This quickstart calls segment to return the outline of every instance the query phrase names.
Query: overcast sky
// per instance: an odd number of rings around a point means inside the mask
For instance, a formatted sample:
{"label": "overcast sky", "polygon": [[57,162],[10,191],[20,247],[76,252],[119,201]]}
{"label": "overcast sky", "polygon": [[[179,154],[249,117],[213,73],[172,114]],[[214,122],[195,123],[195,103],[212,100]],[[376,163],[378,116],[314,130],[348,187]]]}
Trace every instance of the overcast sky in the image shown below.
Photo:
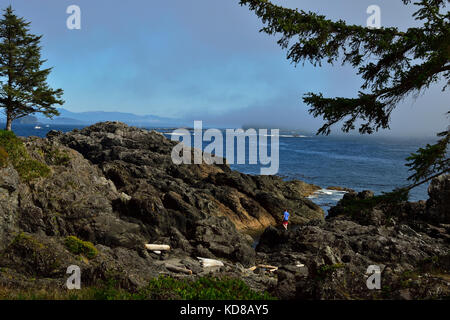
{"label": "overcast sky", "polygon": [[[32,22],[32,33],[43,34],[43,55],[54,68],[49,80],[52,86],[64,89],[65,108],[74,112],[101,110],[130,112],[205,121],[205,126],[238,126],[244,124],[258,124],[275,127],[299,128],[308,131],[317,129],[322,121],[309,116],[301,98],[305,92],[321,92],[326,96],[354,97],[361,82],[351,67],[327,66],[316,68],[309,65],[293,67],[286,59],[286,53],[276,43],[277,38],[258,32],[262,25],[259,19],[245,7],[241,7],[238,0],[41,0],[0,0],[3,8],[11,3],[17,14]],[[350,23],[364,25],[368,16],[365,9],[373,3],[381,7],[381,22],[383,26],[396,26],[403,29],[416,24],[411,17],[413,6],[404,6],[401,0],[285,0],[273,2],[284,6],[314,11],[333,19],[343,19]],[[449,110],[450,94],[442,91],[443,82],[416,99],[409,99],[401,104],[394,113],[389,134],[417,136],[432,135],[439,130],[445,129],[450,120],[443,115]],[[66,28],[67,6],[77,4],[81,9],[81,30],[70,30]]]}

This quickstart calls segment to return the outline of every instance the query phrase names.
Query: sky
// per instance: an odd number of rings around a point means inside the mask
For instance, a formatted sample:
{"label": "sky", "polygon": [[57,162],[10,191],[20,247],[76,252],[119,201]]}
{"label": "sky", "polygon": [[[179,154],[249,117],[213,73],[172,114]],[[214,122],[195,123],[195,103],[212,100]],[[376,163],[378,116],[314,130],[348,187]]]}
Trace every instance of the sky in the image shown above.
{"label": "sky", "polygon": [[[295,66],[286,59],[286,53],[276,43],[277,37],[258,32],[263,24],[247,7],[241,7],[238,0],[52,0],[0,0],[1,9],[11,4],[18,15],[31,22],[31,33],[42,34],[42,57],[49,60],[45,66],[54,67],[48,81],[53,88],[64,88],[65,109],[73,112],[94,111],[120,111],[192,120],[203,120],[205,126],[230,127],[249,125],[300,129],[307,132],[316,131],[323,121],[310,116],[301,98],[306,92],[321,92],[326,96],[354,97],[362,82],[351,67],[325,65],[319,68],[308,64]],[[449,109],[450,94],[441,90],[445,82],[440,82],[419,97],[406,99],[397,107],[392,116],[391,129],[380,132],[385,135],[430,136],[447,128],[450,120],[444,115]],[[317,12],[333,19],[341,19],[353,24],[365,25],[368,16],[366,12],[368,5],[377,4],[381,9],[381,26],[396,26],[402,29],[417,25],[411,16],[415,6],[404,6],[401,0],[279,0],[273,2],[283,6]],[[81,30],[69,30],[65,24],[69,15],[65,12],[69,5],[78,5],[81,10]]]}

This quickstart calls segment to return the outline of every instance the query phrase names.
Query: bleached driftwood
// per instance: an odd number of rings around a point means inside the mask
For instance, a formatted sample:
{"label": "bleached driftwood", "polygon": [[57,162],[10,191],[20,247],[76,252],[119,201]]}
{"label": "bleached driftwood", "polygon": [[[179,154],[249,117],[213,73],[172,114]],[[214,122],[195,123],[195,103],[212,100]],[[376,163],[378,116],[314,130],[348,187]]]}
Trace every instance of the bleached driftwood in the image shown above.
{"label": "bleached driftwood", "polygon": [[296,264],[297,267],[303,267],[306,265],[302,264]]}
{"label": "bleached driftwood", "polygon": [[182,273],[190,275],[192,275],[192,270],[187,269],[185,268],[179,267],[169,264],[165,264],[166,269],[173,272]]}
{"label": "bleached driftwood", "polygon": [[276,266],[262,264],[258,264],[257,267],[261,268],[272,269],[278,269],[278,267]]}
{"label": "bleached driftwood", "polygon": [[211,259],[207,258],[197,257],[200,261],[203,267],[220,267],[224,266],[224,263],[221,261],[215,259]]}
{"label": "bleached driftwood", "polygon": [[245,270],[252,271],[253,271],[257,269],[257,268],[268,269],[269,272],[273,272],[279,269],[277,268],[279,267],[275,266],[262,264],[258,264],[257,266],[253,266],[249,268],[248,268]]}
{"label": "bleached driftwood", "polygon": [[260,264],[256,266],[260,268],[268,269],[269,272],[273,272],[279,269],[278,268],[277,266],[268,265]]}
{"label": "bleached driftwood", "polygon": [[159,244],[145,244],[145,246],[148,250],[155,251],[168,251],[170,250],[170,246],[169,245]]}

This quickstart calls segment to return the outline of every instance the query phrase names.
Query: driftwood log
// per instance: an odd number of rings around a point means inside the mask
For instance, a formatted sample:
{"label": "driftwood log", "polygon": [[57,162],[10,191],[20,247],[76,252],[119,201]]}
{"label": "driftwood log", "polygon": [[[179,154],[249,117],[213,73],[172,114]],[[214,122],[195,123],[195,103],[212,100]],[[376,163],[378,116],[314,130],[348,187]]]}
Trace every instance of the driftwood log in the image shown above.
{"label": "driftwood log", "polygon": [[169,251],[171,249],[169,245],[159,244],[145,244],[145,246],[148,250],[155,251]]}
{"label": "driftwood log", "polygon": [[185,268],[179,267],[169,264],[165,264],[166,269],[173,272],[182,273],[189,275],[192,275],[192,270],[187,269]]}
{"label": "driftwood log", "polygon": [[203,267],[220,267],[224,266],[224,263],[222,261],[214,259],[204,258],[201,257],[197,257],[200,261]]}
{"label": "driftwood log", "polygon": [[276,266],[262,264],[258,264],[257,267],[260,268],[269,269],[270,271],[274,271],[278,269],[278,267]]}
{"label": "driftwood log", "polygon": [[276,266],[260,264],[256,265],[258,266],[253,266],[247,269],[249,271],[253,271],[257,269],[257,268],[261,268],[268,269],[269,272],[273,272],[279,269],[278,268],[277,266]]}

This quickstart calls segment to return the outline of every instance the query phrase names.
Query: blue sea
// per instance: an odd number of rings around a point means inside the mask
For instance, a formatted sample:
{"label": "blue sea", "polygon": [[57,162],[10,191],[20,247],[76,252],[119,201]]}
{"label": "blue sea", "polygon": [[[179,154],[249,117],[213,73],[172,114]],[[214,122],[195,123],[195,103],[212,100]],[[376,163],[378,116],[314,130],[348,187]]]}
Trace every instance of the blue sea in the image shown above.
{"label": "blue sea", "polygon": [[[434,138],[418,139],[344,136],[346,137],[306,136],[295,135],[290,132],[280,132],[279,145],[279,175],[285,179],[297,179],[320,186],[322,189],[310,198],[326,210],[333,205],[343,196],[344,192],[328,190],[328,186],[339,186],[353,189],[357,191],[372,190],[376,194],[380,194],[408,184],[407,178],[411,173],[405,165],[405,158],[427,143],[434,143]],[[35,136],[44,137],[49,130],[59,130],[64,132],[83,127],[71,125],[46,126],[42,125],[40,129],[35,129],[33,125],[17,125],[12,129],[20,136]],[[427,200],[427,183],[412,190],[410,194],[410,201]],[[247,174],[260,174],[260,166],[246,164],[242,165],[234,164],[231,168]],[[167,130],[155,129],[166,133]]]}

